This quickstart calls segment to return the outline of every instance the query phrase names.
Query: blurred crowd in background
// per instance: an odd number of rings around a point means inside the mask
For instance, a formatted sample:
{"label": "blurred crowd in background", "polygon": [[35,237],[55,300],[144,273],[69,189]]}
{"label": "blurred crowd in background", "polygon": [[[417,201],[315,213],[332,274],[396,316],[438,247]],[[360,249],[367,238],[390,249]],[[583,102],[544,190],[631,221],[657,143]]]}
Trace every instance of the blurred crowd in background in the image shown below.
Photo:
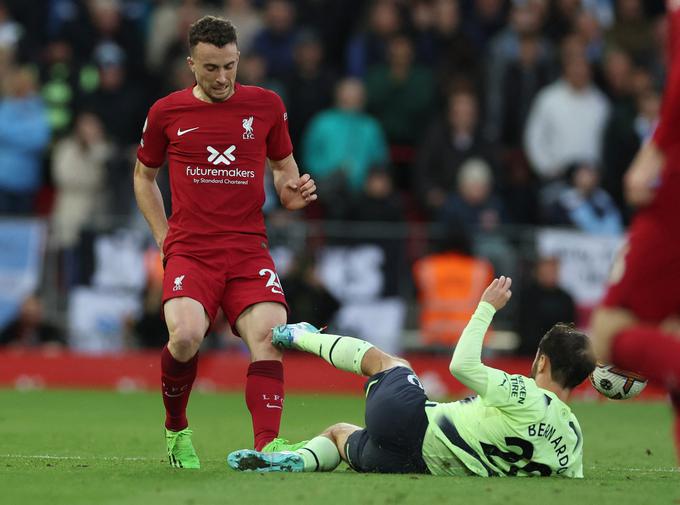
{"label": "blurred crowd in background", "polygon": [[[385,222],[440,226],[450,243],[462,244],[461,235],[491,234],[516,225],[568,227],[589,235],[621,236],[632,215],[623,195],[622,176],[640,144],[651,135],[657,121],[666,68],[664,1],[658,0],[286,0],[2,0],[0,6],[0,216],[43,216],[50,224],[50,249],[60,253],[59,281],[68,285],[82,266],[82,256],[73,256],[94,226],[109,219],[140,226],[132,189],[132,168],[146,111],[159,96],[194,84],[186,62],[188,25],[206,13],[227,17],[236,24],[241,52],[238,81],[277,90],[287,107],[290,131],[299,165],[316,179],[320,201],[302,214],[283,214],[271,189],[265,208],[271,225],[315,221]],[[525,295],[536,299],[529,315],[518,309],[512,327],[532,333],[540,303],[546,318],[575,319],[573,300],[556,286],[555,257],[541,258]],[[522,253],[509,241],[485,241],[476,249],[498,271],[512,274],[512,260]],[[297,260],[298,279],[310,281],[298,290],[303,298],[316,284],[305,272],[307,259]],[[409,269],[416,257],[408,252],[405,256]],[[35,319],[36,308],[30,305],[25,311]],[[294,312],[297,297],[288,295]]]}

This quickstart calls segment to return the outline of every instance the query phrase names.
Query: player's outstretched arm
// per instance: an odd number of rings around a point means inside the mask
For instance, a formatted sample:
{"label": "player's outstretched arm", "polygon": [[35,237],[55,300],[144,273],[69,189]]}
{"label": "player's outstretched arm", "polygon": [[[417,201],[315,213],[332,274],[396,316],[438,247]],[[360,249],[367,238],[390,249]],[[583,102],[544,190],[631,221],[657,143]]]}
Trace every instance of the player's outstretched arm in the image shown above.
{"label": "player's outstretched arm", "polygon": [[513,281],[508,277],[502,276],[493,280],[482,295],[480,303],[461,336],[455,349],[449,368],[451,373],[462,383],[480,395],[484,395],[487,389],[489,372],[487,367],[481,363],[481,354],[484,337],[495,313],[506,305],[512,294],[510,288]]}
{"label": "player's outstretched arm", "polygon": [[142,213],[149,225],[154,238],[160,250],[162,251],[163,242],[168,230],[168,223],[160,190],[156,181],[156,176],[159,169],[148,167],[137,159],[134,172],[134,190],[137,203]]}
{"label": "player's outstretched arm", "polygon": [[305,207],[318,198],[316,191],[316,186],[314,181],[309,174],[304,174],[300,176],[297,164],[292,154],[281,160],[269,160],[274,179],[274,184],[282,205],[289,210],[297,210]]}

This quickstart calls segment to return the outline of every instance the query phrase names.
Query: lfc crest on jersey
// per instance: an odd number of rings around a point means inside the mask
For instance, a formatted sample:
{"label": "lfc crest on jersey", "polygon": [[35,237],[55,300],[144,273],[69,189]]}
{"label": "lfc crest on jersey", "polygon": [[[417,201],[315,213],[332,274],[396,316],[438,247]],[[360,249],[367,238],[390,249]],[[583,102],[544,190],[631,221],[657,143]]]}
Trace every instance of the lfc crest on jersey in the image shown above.
{"label": "lfc crest on jersey", "polygon": [[251,116],[242,120],[242,124],[244,131],[242,137],[245,140],[251,140],[255,139],[253,128],[253,120],[255,119]]}

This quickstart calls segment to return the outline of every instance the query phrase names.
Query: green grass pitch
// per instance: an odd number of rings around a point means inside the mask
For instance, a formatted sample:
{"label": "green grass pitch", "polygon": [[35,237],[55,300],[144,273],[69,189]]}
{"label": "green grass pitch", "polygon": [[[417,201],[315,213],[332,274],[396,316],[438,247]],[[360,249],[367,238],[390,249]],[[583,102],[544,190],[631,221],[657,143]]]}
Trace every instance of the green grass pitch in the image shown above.
{"label": "green grass pitch", "polygon": [[[454,478],[423,476],[361,475],[348,470],[344,465],[331,474],[242,474],[229,470],[224,459],[229,451],[252,444],[250,420],[241,394],[193,394],[189,409],[196,447],[204,467],[198,471],[171,470],[166,460],[162,426],[162,407],[160,394],[81,391],[41,391],[19,392],[0,389],[0,503],[7,505],[115,505],[128,504],[152,505],[265,504],[270,505],[393,504],[534,504],[614,505],[680,504],[680,479],[670,434],[671,414],[668,405],[624,402],[576,403],[573,407],[583,427],[585,442],[585,480],[522,478]],[[362,397],[290,394],[287,399],[281,434],[295,440],[308,437],[338,420],[361,424],[363,413]]]}

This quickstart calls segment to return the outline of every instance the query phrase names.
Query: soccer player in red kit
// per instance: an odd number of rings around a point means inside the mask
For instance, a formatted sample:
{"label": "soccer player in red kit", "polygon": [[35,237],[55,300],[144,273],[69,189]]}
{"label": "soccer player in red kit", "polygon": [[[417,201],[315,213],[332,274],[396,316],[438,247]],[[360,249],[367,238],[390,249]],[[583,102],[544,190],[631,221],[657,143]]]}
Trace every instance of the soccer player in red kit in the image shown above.
{"label": "soccer player in red kit", "polygon": [[680,339],[678,335],[678,318],[680,314],[680,0],[667,1],[669,32],[669,70],[660,120],[651,140],[643,145],[624,178],[628,201],[640,208],[629,230],[628,242],[612,269],[611,284],[600,308],[595,311],[591,323],[595,348],[600,360],[613,363],[622,368],[638,372],[669,391],[675,413],[675,438],[680,460]]}
{"label": "soccer player in red kit", "polygon": [[[267,159],[272,170],[275,187],[283,207],[292,210],[303,208],[317,198],[315,184],[308,174],[300,176],[292,151],[284,105],[275,93],[258,87],[238,85],[235,81],[239,59],[236,30],[230,21],[206,15],[190,27],[188,63],[197,84],[159,99],[149,110],[137,156],[134,178],[136,200],[164,257],[163,310],[170,339],[161,356],[162,395],[166,411],[166,441],[171,466],[183,468],[199,468],[200,464],[191,441],[192,432],[188,427],[186,408],[197,369],[198,349],[218,310],[222,308],[233,330],[248,346],[251,356],[245,387],[246,404],[252,416],[255,449],[262,448],[278,435],[284,397],[282,355],[271,343],[271,328],[287,322],[287,306],[283,291],[268,249],[262,206],[265,198],[263,178]],[[155,177],[167,157],[170,176],[172,199],[172,214],[168,220]]]}

